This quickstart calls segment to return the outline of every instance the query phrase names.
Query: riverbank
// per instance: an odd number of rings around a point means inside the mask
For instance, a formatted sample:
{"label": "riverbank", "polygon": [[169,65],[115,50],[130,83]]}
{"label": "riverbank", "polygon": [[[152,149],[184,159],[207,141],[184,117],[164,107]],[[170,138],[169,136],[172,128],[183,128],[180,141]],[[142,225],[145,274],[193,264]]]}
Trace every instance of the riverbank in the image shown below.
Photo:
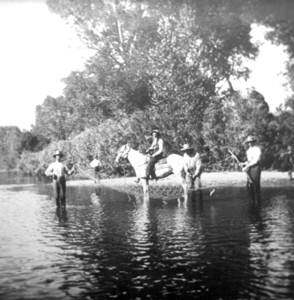
{"label": "riverbank", "polygon": [[[247,178],[245,173],[241,172],[214,172],[210,173],[202,173],[202,183],[204,186],[209,185],[221,186],[242,187],[246,182]],[[280,172],[276,171],[262,171],[261,182],[262,186],[294,186],[294,181],[289,181],[287,173]],[[109,185],[122,184],[129,184],[139,185],[134,182],[135,177],[130,177],[126,178],[118,178],[106,179],[100,180],[100,184],[105,186]],[[94,185],[94,180],[71,180],[66,182],[68,186],[87,186]],[[164,179],[158,180],[157,184],[171,185],[178,185],[179,181],[175,174]],[[156,184],[151,181],[151,185]]]}
{"label": "riverbank", "polygon": [[[214,172],[210,173],[203,173],[201,181],[203,186],[233,187],[243,187],[245,184],[247,179],[245,174],[242,172]],[[294,181],[289,181],[287,173],[280,172],[276,171],[262,171],[261,182],[262,187],[294,186]],[[135,177],[122,177],[118,178],[104,179],[100,180],[100,185],[108,187],[119,185],[121,185],[141,187],[140,184],[135,183]],[[179,181],[176,175],[172,175],[166,178],[161,179],[156,183],[151,180],[150,185],[163,185],[167,186],[172,185],[179,185]],[[94,181],[87,179],[73,179],[70,177],[68,177],[67,182],[67,186],[94,186]],[[9,184],[0,185],[0,189],[9,189],[24,185],[29,186],[34,186],[33,182],[28,184]]]}

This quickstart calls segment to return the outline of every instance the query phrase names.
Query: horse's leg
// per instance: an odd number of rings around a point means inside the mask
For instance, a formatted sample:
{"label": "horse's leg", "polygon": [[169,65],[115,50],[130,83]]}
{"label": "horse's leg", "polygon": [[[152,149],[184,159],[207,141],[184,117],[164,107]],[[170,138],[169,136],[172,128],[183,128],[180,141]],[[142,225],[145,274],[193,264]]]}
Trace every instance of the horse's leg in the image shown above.
{"label": "horse's leg", "polygon": [[148,201],[149,199],[149,185],[147,180],[142,178],[141,179],[143,189],[144,201]]}

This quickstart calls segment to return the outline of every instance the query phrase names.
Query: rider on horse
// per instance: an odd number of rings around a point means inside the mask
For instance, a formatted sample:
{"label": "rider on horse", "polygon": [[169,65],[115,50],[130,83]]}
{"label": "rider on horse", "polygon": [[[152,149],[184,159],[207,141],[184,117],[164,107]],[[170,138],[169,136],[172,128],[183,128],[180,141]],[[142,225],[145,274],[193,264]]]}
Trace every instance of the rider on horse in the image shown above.
{"label": "rider on horse", "polygon": [[153,129],[151,133],[153,137],[153,141],[151,147],[148,148],[146,152],[150,155],[150,159],[147,166],[146,173],[146,179],[149,180],[151,176],[151,178],[156,180],[157,178],[155,172],[155,165],[159,160],[163,158],[163,145],[164,143],[161,137],[159,129],[155,128],[157,129]]}

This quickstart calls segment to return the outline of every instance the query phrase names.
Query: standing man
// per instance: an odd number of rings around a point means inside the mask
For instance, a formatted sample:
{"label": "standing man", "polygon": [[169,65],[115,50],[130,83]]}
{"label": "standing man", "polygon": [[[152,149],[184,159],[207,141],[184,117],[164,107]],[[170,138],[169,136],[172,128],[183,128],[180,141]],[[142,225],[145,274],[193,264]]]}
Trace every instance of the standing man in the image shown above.
{"label": "standing man", "polygon": [[163,141],[161,137],[159,129],[153,129],[151,133],[153,137],[153,141],[151,146],[145,151],[150,155],[150,159],[147,166],[146,173],[146,179],[149,180],[151,176],[151,178],[156,180],[157,178],[155,172],[155,165],[162,157],[163,159]]}
{"label": "standing man", "polygon": [[95,180],[94,184],[95,183],[99,182],[100,178],[100,172],[102,164],[101,163],[99,159],[98,153],[92,161],[91,160],[90,167],[94,168]]}
{"label": "standing man", "polygon": [[186,180],[192,187],[196,187],[196,191],[197,190],[201,188],[201,182],[200,178],[201,174],[201,160],[200,155],[197,151],[196,154],[193,147],[192,147],[188,144],[184,144],[182,149],[181,150],[184,154],[183,153],[184,163],[184,168],[186,176]]}
{"label": "standing man", "polygon": [[293,161],[293,154],[292,147],[290,146],[287,147],[287,152],[285,153],[283,157],[282,170],[283,172],[287,171],[288,173],[289,178],[290,182],[292,179]]}
{"label": "standing man", "polygon": [[65,209],[66,207],[66,185],[65,174],[70,175],[74,174],[74,167],[70,170],[63,164],[60,161],[63,156],[62,152],[58,151],[57,150],[53,156],[55,160],[55,162],[51,163],[47,169],[46,168],[45,175],[48,176],[53,176],[53,185],[54,195],[56,202],[57,208],[63,207],[61,208]]}
{"label": "standing man", "polygon": [[256,141],[255,137],[249,135],[245,141],[245,143],[248,147],[248,150],[246,152],[247,157],[247,161],[243,163],[241,163],[242,167],[242,171],[246,172],[248,176],[247,177],[247,188],[249,191],[251,195],[252,199],[260,200],[260,190],[261,168],[260,164],[261,158],[261,149],[257,146],[256,145]]}

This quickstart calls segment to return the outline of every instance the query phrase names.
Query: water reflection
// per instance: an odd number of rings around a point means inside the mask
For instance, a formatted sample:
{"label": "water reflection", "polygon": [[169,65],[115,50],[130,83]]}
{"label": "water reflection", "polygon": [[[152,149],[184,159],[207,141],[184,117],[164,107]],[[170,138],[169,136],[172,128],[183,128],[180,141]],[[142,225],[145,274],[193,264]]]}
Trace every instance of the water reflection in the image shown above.
{"label": "water reflection", "polygon": [[294,212],[293,189],[289,188],[285,190],[274,188],[264,190],[262,200],[259,204],[249,200],[242,189],[217,189],[213,195],[209,197],[209,191],[201,197],[192,198],[178,206],[177,199],[151,199],[147,202],[132,196],[104,188],[67,186],[67,211],[56,210],[50,183],[32,187],[21,187],[9,190],[0,190],[0,226],[1,230],[0,279],[0,298],[11,299],[161,299],[293,299],[294,273],[294,222],[292,217]]}
{"label": "water reflection", "polygon": [[65,209],[58,207],[56,209],[56,215],[60,223],[66,222],[68,220],[66,208]]}
{"label": "water reflection", "polygon": [[267,286],[266,291],[274,295],[276,299],[292,294],[294,297],[293,288],[293,265],[294,259],[293,242],[293,205],[291,199],[287,198],[287,195],[276,195],[272,194],[272,198],[265,201],[258,205],[251,203],[251,208],[252,224],[255,230],[251,230],[249,234],[250,240],[250,251],[252,258],[250,266],[253,272],[259,278],[258,285]]}
{"label": "water reflection", "polygon": [[39,184],[46,183],[50,182],[50,179],[44,177],[28,176],[23,175],[13,171],[6,171],[4,172],[0,171],[0,184],[3,185],[15,185],[34,184]]}

